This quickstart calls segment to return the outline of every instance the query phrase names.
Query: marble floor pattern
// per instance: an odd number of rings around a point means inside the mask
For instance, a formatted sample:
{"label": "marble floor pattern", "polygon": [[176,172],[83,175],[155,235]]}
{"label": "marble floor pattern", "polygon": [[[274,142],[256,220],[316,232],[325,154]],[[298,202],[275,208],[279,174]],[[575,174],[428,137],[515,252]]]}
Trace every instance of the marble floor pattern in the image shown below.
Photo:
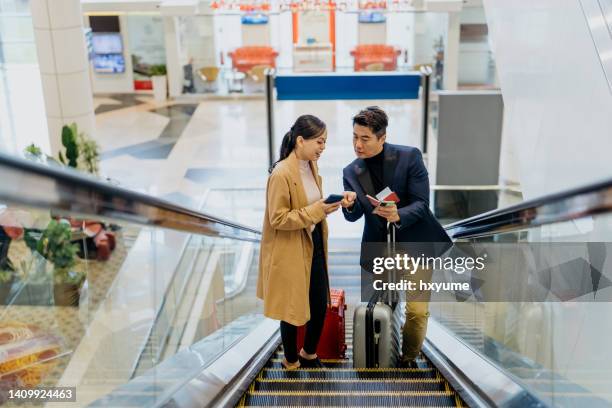
{"label": "marble floor pattern", "polygon": [[[268,148],[265,103],[263,99],[241,100],[207,100],[197,103],[176,103],[169,105],[156,105],[152,102],[104,112],[96,117],[96,138],[102,149],[102,173],[120,182],[122,186],[175,201],[179,204],[189,206],[200,201],[210,189],[229,188],[236,190],[247,188],[265,189],[268,172]],[[275,101],[275,139],[274,152],[278,151],[281,139],[299,115],[308,113],[316,115],[326,122],[328,129],[328,143],[319,165],[323,177],[325,194],[342,191],[342,168],[355,158],[352,148],[352,116],[365,106],[379,105],[389,113],[388,142],[420,146],[420,102],[415,100],[351,101]],[[339,213],[331,216],[329,221],[338,227],[332,230],[342,236],[357,236],[361,225],[345,223]]]}

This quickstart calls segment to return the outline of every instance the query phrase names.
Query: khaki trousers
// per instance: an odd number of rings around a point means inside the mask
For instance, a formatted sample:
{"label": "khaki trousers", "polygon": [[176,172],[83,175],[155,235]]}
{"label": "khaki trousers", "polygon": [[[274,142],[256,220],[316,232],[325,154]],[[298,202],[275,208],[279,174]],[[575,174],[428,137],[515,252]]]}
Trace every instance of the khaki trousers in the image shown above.
{"label": "khaki trousers", "polygon": [[[414,360],[419,354],[426,335],[427,329],[428,319],[430,315],[429,309],[430,292],[418,290],[406,292],[406,307],[405,311],[406,315],[405,323],[402,330],[402,360],[407,361]],[[420,280],[431,282],[432,269],[421,269],[413,275],[405,275],[403,278],[415,282],[418,289]]]}

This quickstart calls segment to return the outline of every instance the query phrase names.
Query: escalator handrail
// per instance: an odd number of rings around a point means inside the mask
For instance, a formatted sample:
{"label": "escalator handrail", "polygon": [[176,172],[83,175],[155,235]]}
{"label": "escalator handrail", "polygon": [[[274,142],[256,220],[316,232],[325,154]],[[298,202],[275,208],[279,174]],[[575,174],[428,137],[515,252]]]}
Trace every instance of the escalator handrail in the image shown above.
{"label": "escalator handrail", "polygon": [[38,163],[0,153],[0,173],[2,177],[0,184],[0,202],[8,204],[50,209],[55,213],[73,216],[81,216],[119,220],[145,225],[150,225],[193,233],[254,241],[260,241],[261,231],[199,211],[178,205],[166,200],[113,185],[96,178],[70,169],[49,167]]}
{"label": "escalator handrail", "polygon": [[487,236],[554,223],[572,220],[588,216],[612,211],[612,178],[603,181],[525,201],[516,205],[494,210],[452,223],[444,227],[451,238],[471,238]]}

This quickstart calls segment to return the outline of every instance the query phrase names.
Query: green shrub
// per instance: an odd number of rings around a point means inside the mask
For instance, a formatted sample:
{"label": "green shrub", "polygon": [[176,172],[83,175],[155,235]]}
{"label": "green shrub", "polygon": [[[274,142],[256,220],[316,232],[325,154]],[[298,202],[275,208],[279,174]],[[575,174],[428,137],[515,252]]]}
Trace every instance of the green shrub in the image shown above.
{"label": "green shrub", "polygon": [[158,76],[165,75],[167,74],[166,65],[162,64],[158,64],[160,65],[152,65],[150,69],[151,76]]}

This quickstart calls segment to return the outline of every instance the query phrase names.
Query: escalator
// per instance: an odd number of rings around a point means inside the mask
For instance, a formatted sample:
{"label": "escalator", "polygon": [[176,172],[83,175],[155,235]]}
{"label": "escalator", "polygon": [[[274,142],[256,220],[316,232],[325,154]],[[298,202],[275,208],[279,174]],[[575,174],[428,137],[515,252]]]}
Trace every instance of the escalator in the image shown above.
{"label": "escalator", "polygon": [[336,360],[322,360],[326,369],[299,369],[290,371],[283,368],[281,362],[284,356],[281,346],[277,349],[237,404],[238,407],[251,406],[378,406],[461,407],[466,406],[444,377],[424,355],[420,355],[416,360],[418,367],[412,368],[353,368],[351,338],[352,317],[347,316],[346,328],[347,350],[346,359]]}
{"label": "escalator", "polygon": [[[579,303],[513,302],[488,303],[459,297],[449,304],[431,302],[427,337],[415,368],[352,368],[352,308],[359,304],[360,278],[355,273],[359,251],[358,241],[330,242],[329,274],[331,286],[346,289],[346,359],[323,361],[327,368],[284,370],[278,322],[263,317],[260,303],[254,298],[260,235],[259,230],[59,169],[52,169],[0,155],[0,170],[6,182],[0,183],[0,212],[9,209],[24,222],[33,222],[24,228],[45,228],[34,224],[41,210],[49,217],[96,219],[119,225],[120,242],[129,236],[131,243],[121,259],[113,255],[108,262],[87,259],[79,260],[86,271],[89,295],[83,290],[80,305],[55,306],[52,279],[43,304],[12,304],[9,300],[17,290],[41,288],[37,275],[30,273],[21,285],[9,284],[9,297],[0,312],[24,323],[20,326],[44,341],[53,356],[7,374],[40,372],[39,386],[76,386],[79,406],[111,407],[306,406],[421,406],[454,407],[472,406],[547,407],[612,406],[612,352],[610,348],[612,302]],[[597,284],[612,286],[605,244],[612,241],[612,179],[466,219],[446,227],[455,242],[517,243],[563,239],[586,244],[584,254],[591,268],[569,270],[572,274],[587,273],[585,296],[599,294]],[[190,242],[197,242],[196,250],[211,254],[201,269],[196,261],[188,271],[198,285],[173,284],[183,273],[180,252]],[[164,310],[172,310],[166,316],[183,316],[183,309],[191,309],[179,326],[174,318],[163,320],[164,336],[152,337]],[[114,284],[96,288],[97,271],[113,273]],[[184,307],[184,286],[190,286],[194,307]],[[17,238],[11,238],[9,250],[26,250]],[[147,353],[151,339],[158,340],[161,352]],[[35,270],[37,257],[33,252],[26,265]],[[2,227],[13,233],[15,226],[4,219]],[[521,289],[530,289],[534,281],[524,280]],[[241,273],[234,273],[238,264],[243,266]]]}
{"label": "escalator", "polygon": [[416,360],[417,368],[377,368],[357,369],[353,367],[352,332],[354,306],[360,302],[360,279],[355,272],[355,266],[359,261],[360,242],[356,240],[329,240],[330,251],[328,255],[330,286],[344,289],[348,308],[345,314],[345,336],[347,347],[345,359],[322,360],[326,369],[308,369],[286,370],[281,363],[284,357],[282,345],[277,348],[264,366],[258,373],[236,406],[385,406],[462,407],[466,405],[442,375],[425,355],[421,354]]}

